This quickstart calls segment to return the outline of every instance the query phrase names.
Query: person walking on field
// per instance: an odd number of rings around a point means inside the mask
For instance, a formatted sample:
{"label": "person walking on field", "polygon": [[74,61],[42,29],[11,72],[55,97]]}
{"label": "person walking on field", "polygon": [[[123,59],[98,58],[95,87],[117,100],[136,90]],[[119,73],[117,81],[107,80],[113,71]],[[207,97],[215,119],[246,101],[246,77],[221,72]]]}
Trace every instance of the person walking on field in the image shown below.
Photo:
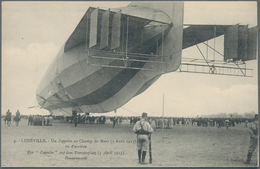
{"label": "person walking on field", "polygon": [[[143,112],[145,113],[142,113],[142,117],[140,121],[137,121],[135,125],[134,124],[133,132],[137,134],[137,141],[138,155],[139,163],[144,164],[145,160],[146,153],[149,145],[149,136],[147,136],[153,132],[153,130],[147,119],[147,113]],[[142,159],[141,157],[142,155]]]}
{"label": "person walking on field", "polygon": [[250,134],[250,143],[248,151],[247,158],[244,164],[250,164],[251,158],[253,153],[258,145],[258,114],[255,114],[255,116],[253,124],[251,126],[250,125],[248,130]]}

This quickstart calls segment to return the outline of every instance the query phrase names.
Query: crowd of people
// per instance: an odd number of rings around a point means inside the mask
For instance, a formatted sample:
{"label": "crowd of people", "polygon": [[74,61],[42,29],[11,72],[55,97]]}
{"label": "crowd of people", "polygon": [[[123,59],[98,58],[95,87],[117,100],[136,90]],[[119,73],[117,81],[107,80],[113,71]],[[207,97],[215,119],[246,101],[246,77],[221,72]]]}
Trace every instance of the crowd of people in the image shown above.
{"label": "crowd of people", "polygon": [[[201,118],[203,117],[198,118],[194,118],[174,117],[151,117],[149,118],[148,119],[149,123],[155,128],[157,129],[160,128],[166,128],[170,129],[174,127],[172,126],[188,126],[211,127],[219,127],[217,128],[226,127],[228,130],[228,127],[234,127],[239,124],[244,123],[245,123],[245,127],[248,125],[246,124],[253,121],[253,119],[245,118]],[[134,124],[139,120],[140,120],[140,117],[129,117],[130,123],[131,124],[129,125]]]}
{"label": "crowd of people", "polygon": [[40,126],[44,125],[42,126],[51,126],[52,124],[52,119],[53,121],[52,115],[30,115],[28,118],[28,125]]}
{"label": "crowd of people", "polygon": [[74,123],[76,127],[77,125],[78,124],[94,124],[96,123],[101,124],[105,124],[106,120],[106,117],[104,116],[91,116],[86,114],[80,115],[82,114],[78,114],[74,112],[75,113],[71,116],[58,116],[54,117],[56,121],[57,120],[61,120],[59,121],[62,122]]}
{"label": "crowd of people", "polygon": [[[247,118],[207,118],[199,117],[195,118],[173,117],[149,117],[148,120],[151,125],[154,129],[158,129],[162,128],[169,129],[173,128],[173,126],[188,126],[211,127],[219,127],[217,128],[226,127],[228,130],[228,127],[234,127],[239,124],[243,123],[246,128],[248,123],[252,122],[253,119]],[[45,126],[52,125],[53,118],[58,119],[63,122],[75,123],[76,127],[78,123],[83,124],[104,124],[108,118],[113,124],[113,128],[116,125],[120,124],[124,121],[130,121],[130,125],[134,125],[137,121],[141,120],[139,116],[133,116],[129,117],[119,116],[110,117],[102,116],[91,116],[87,114],[75,114],[71,116],[56,116],[52,117],[52,115],[32,115],[23,118],[28,118],[28,125],[43,125]],[[21,117],[19,110],[17,110],[15,117],[12,118],[12,113],[8,110],[4,119],[5,124],[10,125],[11,123],[11,118],[17,125],[21,119],[22,115]]]}

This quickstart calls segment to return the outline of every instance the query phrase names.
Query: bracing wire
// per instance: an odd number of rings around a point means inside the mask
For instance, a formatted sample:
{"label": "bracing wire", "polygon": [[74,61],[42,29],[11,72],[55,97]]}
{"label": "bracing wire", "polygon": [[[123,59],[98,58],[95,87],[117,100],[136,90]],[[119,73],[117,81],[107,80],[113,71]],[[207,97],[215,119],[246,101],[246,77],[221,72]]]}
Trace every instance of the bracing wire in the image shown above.
{"label": "bracing wire", "polygon": [[131,110],[129,110],[123,107],[120,107],[123,109],[129,112],[133,113],[137,115],[140,115],[140,113],[137,113]]}

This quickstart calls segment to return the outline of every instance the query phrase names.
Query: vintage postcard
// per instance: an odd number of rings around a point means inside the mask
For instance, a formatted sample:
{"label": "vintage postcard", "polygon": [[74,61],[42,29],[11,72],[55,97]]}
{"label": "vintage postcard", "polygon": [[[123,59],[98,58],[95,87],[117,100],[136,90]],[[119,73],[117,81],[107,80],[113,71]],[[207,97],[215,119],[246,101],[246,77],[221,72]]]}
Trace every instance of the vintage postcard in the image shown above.
{"label": "vintage postcard", "polygon": [[2,50],[1,133],[1,167],[255,167],[259,166],[258,129],[258,44],[257,1],[100,1],[2,1]]}

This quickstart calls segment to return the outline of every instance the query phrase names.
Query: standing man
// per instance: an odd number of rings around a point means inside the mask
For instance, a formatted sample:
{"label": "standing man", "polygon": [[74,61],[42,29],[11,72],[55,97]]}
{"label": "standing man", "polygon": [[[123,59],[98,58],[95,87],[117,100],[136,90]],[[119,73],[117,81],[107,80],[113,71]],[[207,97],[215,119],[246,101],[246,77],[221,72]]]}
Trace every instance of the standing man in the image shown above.
{"label": "standing man", "polygon": [[32,125],[32,115],[30,114],[28,122],[28,125]]}
{"label": "standing man", "polygon": [[[149,144],[149,139],[148,135],[152,133],[154,131],[147,120],[147,113],[143,112],[145,113],[142,113],[142,117],[140,121],[137,121],[133,129],[134,133],[138,134],[137,135],[137,139],[138,155],[139,163],[145,164],[144,163],[146,154]],[[142,162],[141,159],[141,154],[142,156]]]}
{"label": "standing man", "polygon": [[226,129],[228,129],[229,125],[229,120],[225,120]]}
{"label": "standing man", "polygon": [[53,118],[52,117],[52,113],[49,117],[49,125],[52,126],[52,122]]}
{"label": "standing man", "polygon": [[18,126],[20,119],[20,114],[19,110],[17,110],[16,115],[14,119],[16,124],[16,126]]}
{"label": "standing man", "polygon": [[74,121],[75,127],[77,127],[77,111],[76,110],[72,110],[73,119]]}
{"label": "standing man", "polygon": [[115,125],[116,124],[116,120],[117,120],[116,116],[114,116],[113,121],[113,129]]}
{"label": "standing man", "polygon": [[252,155],[256,148],[258,144],[258,114],[255,114],[255,116],[253,124],[250,125],[248,130],[250,134],[250,143],[247,156],[246,162],[243,164],[250,164],[251,159]]}
{"label": "standing man", "polygon": [[47,121],[47,116],[44,116],[44,127],[46,125]]}

